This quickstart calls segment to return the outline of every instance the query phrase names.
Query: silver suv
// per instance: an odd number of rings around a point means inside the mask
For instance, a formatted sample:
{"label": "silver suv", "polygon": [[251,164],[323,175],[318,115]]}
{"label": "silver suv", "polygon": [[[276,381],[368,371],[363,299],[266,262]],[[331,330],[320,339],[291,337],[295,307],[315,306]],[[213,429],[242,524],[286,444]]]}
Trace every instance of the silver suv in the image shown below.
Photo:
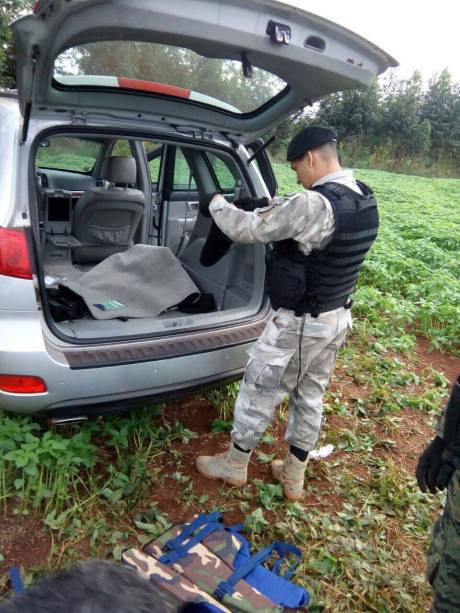
{"label": "silver suv", "polygon": [[268,197],[276,193],[276,181],[260,137],[291,113],[334,91],[365,85],[395,62],[390,56],[356,35],[325,20],[271,0],[170,0],[166,3],[136,1],[51,0],[36,3],[35,13],[13,23],[17,53],[18,91],[0,93],[0,407],[17,413],[84,414],[137,405],[236,379],[243,373],[248,347],[260,333],[271,310],[264,291],[264,245],[231,244],[214,225],[207,210],[210,195],[220,190],[230,201],[243,196]]}

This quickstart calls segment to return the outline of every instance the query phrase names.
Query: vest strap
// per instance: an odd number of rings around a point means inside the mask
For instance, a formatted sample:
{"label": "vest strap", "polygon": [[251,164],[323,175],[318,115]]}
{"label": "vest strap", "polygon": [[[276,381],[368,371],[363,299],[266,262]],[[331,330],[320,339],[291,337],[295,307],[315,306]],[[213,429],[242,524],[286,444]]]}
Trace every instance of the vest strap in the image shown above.
{"label": "vest strap", "polygon": [[303,305],[298,309],[295,310],[295,316],[300,317],[305,314],[310,314],[313,318],[317,318],[320,314],[338,309],[338,308],[342,307],[346,309],[350,309],[353,303],[353,299],[348,295],[336,299],[322,303],[321,306],[316,305],[313,303],[307,303]]}

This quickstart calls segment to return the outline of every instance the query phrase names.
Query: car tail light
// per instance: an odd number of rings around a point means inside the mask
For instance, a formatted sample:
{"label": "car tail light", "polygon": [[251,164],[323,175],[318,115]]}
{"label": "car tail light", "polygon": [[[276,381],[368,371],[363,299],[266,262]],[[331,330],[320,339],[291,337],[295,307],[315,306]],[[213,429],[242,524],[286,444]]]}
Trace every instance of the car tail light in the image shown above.
{"label": "car tail light", "polygon": [[33,13],[34,15],[38,14],[41,9],[47,4],[46,0],[35,0],[33,8]]}
{"label": "car tail light", "polygon": [[0,274],[2,275],[25,279],[32,279],[32,274],[26,236],[22,229],[16,229],[0,228]]}
{"label": "car tail light", "polygon": [[5,392],[26,394],[43,393],[47,391],[47,387],[44,381],[40,377],[27,375],[20,375],[0,374],[0,390]]}

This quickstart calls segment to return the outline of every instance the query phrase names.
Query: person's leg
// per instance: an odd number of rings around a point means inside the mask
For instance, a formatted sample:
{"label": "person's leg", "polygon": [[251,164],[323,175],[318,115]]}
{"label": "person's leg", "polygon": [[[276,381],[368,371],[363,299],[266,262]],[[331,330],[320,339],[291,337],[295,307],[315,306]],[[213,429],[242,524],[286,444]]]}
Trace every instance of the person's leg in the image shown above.
{"label": "person's leg", "polygon": [[454,611],[460,611],[460,469],[453,474],[448,487],[446,505],[442,516],[433,528],[433,537],[428,556],[428,578],[434,589],[434,597],[430,613],[450,613]]}
{"label": "person's leg", "polygon": [[199,472],[210,479],[220,479],[234,485],[243,485],[247,479],[247,467],[252,450],[255,446],[273,417],[274,410],[288,392],[282,384],[285,373],[298,345],[298,322],[293,313],[283,311],[274,313],[261,336],[248,352],[250,357],[235,405],[232,441],[228,451],[214,456],[198,456],[196,463]]}
{"label": "person's leg", "polygon": [[314,449],[318,440],[322,422],[323,406],[323,398],[333,370],[335,366],[338,350],[345,340],[347,329],[340,332],[321,352],[307,368],[302,377],[297,388],[290,394],[288,424],[285,438],[291,445],[306,451]]}
{"label": "person's leg", "polygon": [[307,359],[302,355],[299,381],[291,388],[288,424],[286,432],[286,439],[290,444],[290,450],[284,460],[275,460],[272,464],[272,472],[275,478],[283,484],[285,496],[292,500],[300,500],[303,496],[304,471],[308,460],[308,454],[316,445],[322,424],[323,397],[336,361],[337,352],[343,343],[352,323],[349,312],[343,309],[326,316],[331,326],[331,335],[317,343],[317,351],[307,353]]}

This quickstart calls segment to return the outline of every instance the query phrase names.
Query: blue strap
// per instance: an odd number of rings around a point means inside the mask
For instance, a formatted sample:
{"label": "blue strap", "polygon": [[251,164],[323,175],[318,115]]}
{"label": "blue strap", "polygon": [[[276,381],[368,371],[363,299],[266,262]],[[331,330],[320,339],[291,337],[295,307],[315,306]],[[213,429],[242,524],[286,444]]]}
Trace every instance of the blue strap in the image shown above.
{"label": "blue strap", "polygon": [[[189,534],[191,530],[185,530],[177,537],[166,543],[165,548],[167,545],[166,553],[159,558],[159,561],[165,564],[171,564],[177,562],[180,558],[184,557],[188,554],[189,550],[213,532],[225,529],[225,527],[222,523],[215,521],[209,521],[213,518],[221,514],[210,514],[207,518],[208,523],[206,523],[200,527],[198,533],[193,536],[184,544],[183,542],[184,533]],[[200,523],[203,524],[202,520]]]}
{"label": "blue strap", "polygon": [[215,598],[222,600],[225,595],[233,593],[235,584],[249,573],[258,565],[271,556],[273,550],[272,545],[261,550],[250,558],[236,570],[232,574],[227,580],[220,582],[217,587],[213,595]]}
{"label": "blue strap", "polygon": [[14,592],[17,594],[24,592],[24,585],[21,577],[20,570],[17,566],[14,566],[9,569],[10,578]]}
{"label": "blue strap", "polygon": [[171,551],[182,545],[186,540],[190,538],[197,529],[207,524],[221,520],[221,513],[216,511],[209,514],[202,513],[197,517],[174,538],[167,541],[163,547],[163,551]]}
{"label": "blue strap", "polygon": [[293,554],[298,558],[283,576],[286,580],[291,577],[300,560],[302,554],[300,550],[293,545],[281,542],[274,542],[251,557],[236,570],[232,574],[229,578],[219,583],[213,595],[216,598],[222,600],[225,596],[233,593],[236,583],[250,573],[257,566],[270,557],[275,550],[280,555],[280,559],[275,563],[274,570],[277,574],[283,561],[288,553]]}
{"label": "blue strap", "polygon": [[[278,552],[280,556],[273,566],[273,570],[277,575],[281,576],[287,580],[291,578],[299,563],[301,558],[302,554],[301,550],[292,544],[280,542],[276,542],[274,550]],[[280,574],[280,568],[286,557],[289,553],[295,555],[296,559],[283,575]]]}
{"label": "blue strap", "polygon": [[215,522],[215,523],[204,526],[199,532],[186,543],[178,546],[174,550],[169,550],[159,558],[159,561],[165,564],[171,564],[177,562],[179,559],[188,555],[190,549],[201,542],[202,540],[215,531],[224,529],[222,524]]}

